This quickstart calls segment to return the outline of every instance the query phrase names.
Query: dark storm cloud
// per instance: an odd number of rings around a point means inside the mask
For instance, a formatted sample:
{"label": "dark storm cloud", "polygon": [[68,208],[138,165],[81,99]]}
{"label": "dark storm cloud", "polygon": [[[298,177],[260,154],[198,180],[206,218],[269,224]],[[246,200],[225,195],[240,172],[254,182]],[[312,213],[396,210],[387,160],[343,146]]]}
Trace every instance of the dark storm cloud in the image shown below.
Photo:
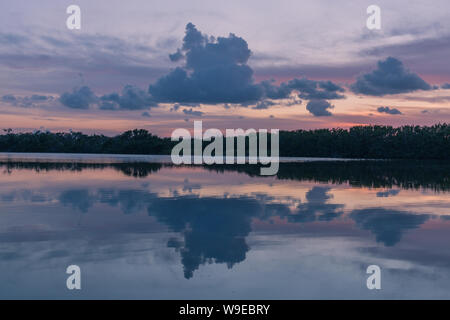
{"label": "dark storm cloud", "polygon": [[391,94],[405,93],[420,90],[430,90],[433,88],[416,74],[411,72],[405,68],[402,62],[392,57],[388,57],[387,59],[378,62],[376,69],[369,73],[360,76],[355,83],[351,84],[351,89],[354,93],[376,96],[381,96]]}
{"label": "dark storm cloud", "polygon": [[184,66],[176,68],[167,75],[162,77],[149,87],[149,92],[158,101],[184,103],[194,102],[201,103],[234,103],[242,105],[256,104],[255,109],[264,109],[272,106],[263,99],[287,99],[294,92],[298,92],[298,97],[309,100],[316,99],[341,99],[345,97],[341,94],[346,90],[330,81],[317,81],[304,78],[298,79],[293,79],[278,86],[272,81],[264,81],[256,84],[253,79],[253,71],[247,63],[251,55],[247,42],[243,39],[231,33],[228,37],[220,37],[216,39],[203,34],[190,22],[186,27],[186,31],[182,47],[168,57],[173,61],[185,60]]}
{"label": "dark storm cloud", "polygon": [[330,111],[327,109],[332,109],[335,107],[328,102],[329,101],[323,100],[310,100],[305,108],[312,114],[317,117],[322,116],[330,116],[332,115]]}
{"label": "dark storm cloud", "polygon": [[401,115],[402,113],[402,112],[395,108],[385,107],[380,107],[376,110],[380,113],[384,113],[392,115]]}

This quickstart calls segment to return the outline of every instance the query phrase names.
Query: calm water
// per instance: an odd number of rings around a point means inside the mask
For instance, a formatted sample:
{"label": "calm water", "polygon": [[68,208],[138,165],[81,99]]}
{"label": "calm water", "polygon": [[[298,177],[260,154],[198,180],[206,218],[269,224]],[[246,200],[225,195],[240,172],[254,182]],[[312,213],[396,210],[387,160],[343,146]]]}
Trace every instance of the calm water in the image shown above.
{"label": "calm water", "polygon": [[[392,298],[450,298],[450,164],[410,162],[329,162],[282,163],[277,177],[259,177],[257,167],[239,166],[175,167],[168,164],[112,163],[105,164],[38,161],[16,162],[11,159],[0,161],[0,298],[127,298],[178,299],[266,299]],[[82,290],[70,292],[66,287],[66,267],[73,264],[80,266],[82,274]],[[374,263],[382,268],[382,290],[368,290],[366,286],[366,267]]]}

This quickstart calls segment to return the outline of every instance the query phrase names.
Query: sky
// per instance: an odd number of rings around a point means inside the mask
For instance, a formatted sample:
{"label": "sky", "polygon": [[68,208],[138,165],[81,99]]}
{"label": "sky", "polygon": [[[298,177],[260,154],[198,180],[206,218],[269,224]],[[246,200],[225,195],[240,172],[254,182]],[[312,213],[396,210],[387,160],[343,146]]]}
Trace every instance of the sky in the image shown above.
{"label": "sky", "polygon": [[[0,5],[0,129],[10,128],[17,132],[41,130],[112,134],[140,127],[162,136],[169,136],[175,128],[193,129],[193,121],[202,119],[204,128],[259,128],[289,130],[340,127],[345,128],[356,125],[430,125],[450,121],[450,4],[448,0],[422,1],[325,1],[275,0],[219,1],[204,0],[178,1],[133,0],[128,2],[111,0],[41,1],[3,0]],[[367,7],[374,4],[381,8],[381,29],[370,30],[366,27]],[[74,4],[81,8],[81,29],[67,29],[67,7]]]}

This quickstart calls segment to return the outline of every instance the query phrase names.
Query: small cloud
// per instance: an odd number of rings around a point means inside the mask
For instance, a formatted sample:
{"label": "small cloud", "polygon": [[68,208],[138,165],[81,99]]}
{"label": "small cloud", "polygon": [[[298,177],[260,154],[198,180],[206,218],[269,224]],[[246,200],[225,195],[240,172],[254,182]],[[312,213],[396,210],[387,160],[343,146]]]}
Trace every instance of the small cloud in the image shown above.
{"label": "small cloud", "polygon": [[152,116],[149,114],[150,113],[146,111],[142,113],[141,116],[144,117],[150,118]]}
{"label": "small cloud", "polygon": [[440,86],[442,87],[440,88],[445,89],[450,89],[450,83],[446,83]]}
{"label": "small cloud", "polygon": [[29,99],[32,101],[37,101],[35,102],[42,101],[46,101],[51,99],[54,98],[50,96],[38,95],[32,95]]}
{"label": "small cloud", "polygon": [[158,106],[149,94],[143,90],[135,86],[130,85],[126,85],[122,90],[122,94],[114,93],[102,96],[100,100],[110,104],[107,106],[115,105],[115,109],[128,110],[140,110],[148,108]]}
{"label": "small cloud", "polygon": [[295,97],[292,98],[292,99],[287,102],[284,103],[285,106],[289,106],[300,105],[304,102],[302,100],[298,99]]}
{"label": "small cloud", "polygon": [[357,81],[351,85],[351,90],[356,93],[360,94],[376,96],[381,96],[389,94],[395,94],[411,92],[418,90],[429,90],[433,89],[431,86],[416,74],[406,69],[401,61],[392,57],[388,57],[386,60],[378,61],[377,68],[371,72],[358,77]]}
{"label": "small cloud", "polygon": [[306,107],[307,110],[312,114],[317,117],[322,116],[330,116],[333,114],[327,109],[332,109],[335,107],[328,102],[328,101],[320,99],[321,100],[313,100],[309,101]]}
{"label": "small cloud", "polygon": [[203,112],[199,111],[195,111],[191,108],[189,109],[183,109],[183,113],[187,115],[197,117],[201,117],[203,114]]}
{"label": "small cloud", "polygon": [[10,103],[14,103],[16,101],[16,97],[13,95],[9,94],[2,96],[2,101],[5,102]]}
{"label": "small cloud", "polygon": [[271,106],[277,104],[269,100],[264,100],[259,102],[251,109],[262,110],[267,109]]}
{"label": "small cloud", "polygon": [[264,81],[260,83],[263,88],[266,96],[271,99],[285,99],[289,97],[293,91],[298,92],[298,98],[309,100],[317,99],[315,100],[324,99],[342,99],[346,97],[342,94],[345,90],[344,88],[330,81],[318,81],[305,78],[296,78],[283,83],[278,86],[273,85],[273,81]]}
{"label": "small cloud", "polygon": [[88,109],[90,105],[95,103],[98,99],[89,87],[85,86],[80,88],[76,88],[70,93],[64,93],[60,96],[59,101],[64,105],[70,108],[77,109]]}
{"label": "small cloud", "polygon": [[399,110],[395,108],[384,107],[380,107],[376,110],[380,113],[384,113],[392,115],[400,115],[403,113],[399,111]]}
{"label": "small cloud", "polygon": [[38,104],[44,102],[53,100],[53,96],[36,95],[21,97],[15,96],[11,94],[8,94],[1,97],[1,101],[9,104],[14,106],[27,108],[30,107],[35,107],[37,103]]}
{"label": "small cloud", "polygon": [[73,89],[72,93],[63,93],[58,100],[64,105],[71,108],[80,109],[87,109],[92,105],[96,105],[101,110],[139,110],[146,109],[150,107],[154,107],[158,105],[147,92],[137,87],[130,85],[126,85],[122,90],[121,94],[117,93],[113,93],[97,97],[89,87],[85,86]]}
{"label": "small cloud", "polygon": [[178,111],[180,107],[180,104],[176,103],[170,108],[171,113],[173,111]]}

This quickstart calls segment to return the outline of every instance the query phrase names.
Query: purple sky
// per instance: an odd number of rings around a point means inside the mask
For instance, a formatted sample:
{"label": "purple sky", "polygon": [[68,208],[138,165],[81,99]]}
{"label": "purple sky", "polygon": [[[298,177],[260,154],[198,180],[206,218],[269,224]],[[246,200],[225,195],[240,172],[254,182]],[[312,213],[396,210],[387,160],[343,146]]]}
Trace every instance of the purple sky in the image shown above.
{"label": "purple sky", "polygon": [[[450,121],[450,75],[450,4],[448,0],[424,1],[348,1],[344,3],[333,1],[175,1],[45,1],[4,0],[0,5],[0,127],[18,130],[49,129],[53,131],[69,129],[110,134],[137,127],[166,136],[176,127],[193,128],[192,120],[203,120],[204,127],[231,128],[242,127],[291,129],[348,126],[360,124],[431,124]],[[371,3],[381,7],[381,30],[367,30],[366,25],[366,9]],[[66,25],[66,9],[72,3],[81,7],[81,30],[67,30]],[[188,22],[195,24],[195,31],[202,35],[202,43],[183,40]],[[184,45],[183,58],[174,62],[168,57]],[[184,80],[172,71],[177,67],[186,72]],[[262,83],[273,78],[269,89]],[[242,74],[248,71],[252,72],[248,78]],[[89,92],[79,90],[88,86]]]}

